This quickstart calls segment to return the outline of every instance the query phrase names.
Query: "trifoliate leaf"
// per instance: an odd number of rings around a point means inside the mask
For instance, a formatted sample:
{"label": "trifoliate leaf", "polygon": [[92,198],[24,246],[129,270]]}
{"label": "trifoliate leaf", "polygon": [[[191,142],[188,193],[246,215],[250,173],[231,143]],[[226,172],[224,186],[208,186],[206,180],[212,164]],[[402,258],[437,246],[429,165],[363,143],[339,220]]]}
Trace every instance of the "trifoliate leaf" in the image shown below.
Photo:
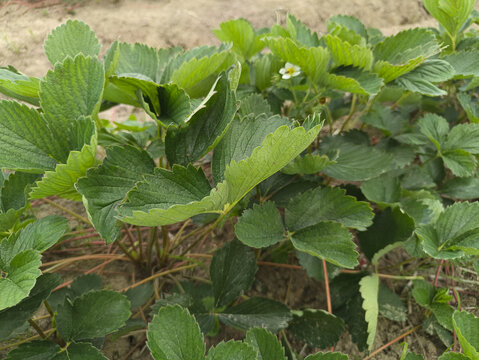
{"label": "trifoliate leaf", "polygon": [[255,349],[249,344],[231,340],[225,343],[223,342],[219,343],[216,347],[210,349],[206,358],[206,360],[222,360],[226,359],[231,360],[257,360],[257,353]]}
{"label": "trifoliate leaf", "polygon": [[461,203],[456,203],[448,207],[439,217],[434,225],[425,225],[420,227],[416,230],[416,234],[423,243],[424,251],[429,255],[438,259],[453,259],[465,256],[465,253],[470,254],[475,254],[479,253],[479,224],[477,220],[479,216],[479,202],[470,203],[463,202]]}
{"label": "trifoliate leaf", "polygon": [[352,240],[352,234],[342,225],[338,223],[328,222],[320,222],[315,225],[307,227],[295,232],[291,236],[291,240],[294,247],[298,250],[325,260],[342,267],[353,268],[358,264],[358,254],[355,250],[356,246]]}
{"label": "trifoliate leaf", "polygon": [[452,318],[455,332],[456,331],[458,338],[465,355],[472,359],[479,359],[479,334],[477,330],[479,327],[479,319],[472,314],[465,311],[455,311]]}
{"label": "trifoliate leaf", "polygon": [[168,306],[160,309],[149,325],[147,333],[148,342],[147,343],[152,355],[155,360],[203,360],[205,352],[205,344],[199,327],[194,317],[187,310],[177,306]]}
{"label": "trifoliate leaf", "polygon": [[38,278],[35,285],[27,298],[23,299],[21,302],[14,306],[0,311],[0,339],[7,339],[13,331],[22,326],[22,324],[32,317],[44,300],[47,299],[53,289],[60,285],[61,279],[57,274],[44,274]]}
{"label": "trifoliate leaf", "polygon": [[[204,213],[228,211],[255,186],[277,172],[305,149],[315,138],[321,128],[318,126],[307,132],[302,127],[291,129],[282,125],[274,133],[266,136],[261,147],[256,148],[249,157],[239,162],[232,161],[225,171],[225,180],[212,190],[208,196],[204,195],[202,199],[182,196],[180,198],[170,190],[180,188],[179,180],[175,174],[165,170],[160,170],[156,173],[162,174],[159,178],[153,177],[137,184],[137,189],[130,191],[127,200],[119,209],[122,220],[126,222],[151,226],[165,225],[181,221],[198,214]],[[164,192],[159,193],[158,188],[163,188]],[[166,183],[166,176],[172,180]],[[144,192],[149,194],[143,197]],[[196,191],[195,196],[199,195]]]}
{"label": "trifoliate leaf", "polygon": [[212,170],[215,183],[221,182],[224,178],[227,166],[233,161],[237,163],[245,159],[251,155],[254,149],[261,145],[268,134],[275,132],[278,127],[291,124],[287,119],[277,115],[269,117],[265,115],[260,115],[256,116],[247,116],[241,119],[236,118],[232,121],[231,125],[222,139],[215,149],[212,160]]}
{"label": "trifoliate leaf", "polygon": [[235,233],[239,240],[250,247],[260,248],[270,246],[275,244],[282,240],[284,236],[284,227],[281,215],[274,202],[269,201],[260,205],[254,204],[253,208],[245,210],[235,226]]}
{"label": "trifoliate leaf", "polygon": [[379,287],[379,277],[376,275],[364,276],[360,281],[360,292],[363,299],[363,308],[366,313],[365,318],[368,325],[368,338],[367,343],[370,350],[373,346],[376,334],[379,309],[378,299]]}
{"label": "trifoliate leaf", "polygon": [[305,342],[310,346],[324,349],[335,345],[344,331],[344,322],[339,318],[322,310],[310,310],[298,311],[294,316],[293,319],[288,328],[288,332],[290,332],[297,338]]}
{"label": "trifoliate leaf", "polygon": [[290,311],[287,306],[279,302],[265,298],[254,297],[228,308],[219,314],[218,317],[222,322],[229,326],[237,328],[241,330],[247,330],[256,327],[264,328],[270,331],[275,332],[287,327],[292,317]]}
{"label": "trifoliate leaf", "polygon": [[371,223],[373,215],[372,210],[366,202],[359,202],[354,197],[346,195],[346,191],[342,189],[329,187],[319,188],[306,191],[302,194],[298,195],[292,199],[286,208],[285,213],[285,219],[286,225],[290,231],[296,231],[316,224],[321,221],[331,221],[338,222],[347,227],[355,228],[359,230],[365,230]]}
{"label": "trifoliate leaf", "polygon": [[95,338],[104,336],[122,327],[130,316],[130,303],[124,295],[116,292],[104,290],[90,291],[70,302],[66,300],[63,306],[58,308],[58,314],[55,318],[58,331],[64,340],[79,340]]}
{"label": "trifoliate leaf", "polygon": [[68,20],[66,23],[59,26],[52,31],[47,38],[44,45],[45,52],[51,64],[54,65],[58,62],[61,62],[68,56],[72,58],[81,53],[86,57],[87,56],[97,57],[100,50],[100,44],[94,33],[87,24],[77,20]]}
{"label": "trifoliate leaf", "polygon": [[[225,244],[222,248],[215,253],[212,259],[210,267],[210,277],[212,281],[215,301],[215,307],[219,307],[231,304],[235,300],[251,287],[257,270],[256,260],[252,251],[235,239],[233,242]],[[238,271],[239,267],[243,270]]]}
{"label": "trifoliate leaf", "polygon": [[214,148],[225,134],[236,112],[235,100],[235,96],[229,85],[226,75],[223,73],[214,84],[210,92],[200,107],[188,118],[187,122],[177,127],[171,125],[168,129],[165,143],[168,160],[173,164],[177,164],[186,165],[199,159]]}
{"label": "trifoliate leaf", "polygon": [[300,67],[306,76],[308,76],[313,83],[317,83],[326,72],[330,56],[328,50],[322,47],[317,47],[307,48],[299,45],[289,38],[284,38],[280,37],[276,38],[270,37],[263,39],[273,53],[285,61]]}
{"label": "trifoliate leaf", "polygon": [[257,360],[286,360],[284,349],[276,336],[265,329],[259,328],[255,328],[250,330],[246,333],[246,337],[244,341],[253,347],[257,351],[258,355]]}
{"label": "trifoliate leaf", "polygon": [[83,200],[89,217],[99,234],[109,243],[113,242],[118,235],[121,227],[121,222],[115,219],[116,214],[115,210],[119,203],[134,186],[136,182],[143,179],[143,174],[152,174],[155,167],[154,162],[146,152],[130,146],[123,147],[113,147],[106,150],[107,155],[102,165],[97,168],[89,170],[86,177],[82,178],[77,182],[76,187],[79,193],[83,196]]}
{"label": "trifoliate leaf", "polygon": [[[368,258],[372,259],[374,255],[382,249],[389,245],[403,242],[409,239],[413,234],[415,227],[414,220],[398,208],[388,208],[384,211],[377,213],[373,221],[373,225],[369,227],[366,231],[358,233],[358,237],[361,249]],[[383,235],[387,233],[387,238]]]}
{"label": "trifoliate leaf", "polygon": [[217,38],[223,42],[227,43],[229,42],[233,44],[232,50],[247,60],[260,51],[265,46],[258,35],[256,33],[250,22],[244,19],[235,19],[224,22],[219,25],[220,29],[213,30],[213,32]]}

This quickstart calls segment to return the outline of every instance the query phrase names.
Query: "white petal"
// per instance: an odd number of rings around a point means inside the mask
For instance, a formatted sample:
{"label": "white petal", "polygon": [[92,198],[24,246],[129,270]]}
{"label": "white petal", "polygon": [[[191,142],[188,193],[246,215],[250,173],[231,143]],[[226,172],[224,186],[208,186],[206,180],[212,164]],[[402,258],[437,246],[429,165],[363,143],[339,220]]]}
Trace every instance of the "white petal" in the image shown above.
{"label": "white petal", "polygon": [[286,74],[288,72],[286,68],[281,68],[279,71],[280,74]]}
{"label": "white petal", "polygon": [[294,68],[295,72],[299,72],[300,71],[300,67],[295,65],[293,65],[293,70]]}
{"label": "white petal", "polygon": [[296,66],[288,62],[287,61],[284,67],[287,68],[285,69],[290,68]]}
{"label": "white petal", "polygon": [[300,71],[296,71],[291,75],[294,76],[298,76],[300,73]]}
{"label": "white petal", "polygon": [[290,79],[291,78],[291,74],[287,73],[283,75],[282,78],[283,79]]}

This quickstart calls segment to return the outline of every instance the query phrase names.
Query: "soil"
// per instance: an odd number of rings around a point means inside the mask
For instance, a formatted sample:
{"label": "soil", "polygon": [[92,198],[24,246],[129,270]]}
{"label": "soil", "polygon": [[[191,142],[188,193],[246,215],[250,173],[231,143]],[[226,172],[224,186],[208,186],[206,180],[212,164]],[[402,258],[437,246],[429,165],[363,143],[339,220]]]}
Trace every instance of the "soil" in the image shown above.
{"label": "soil", "polygon": [[[435,26],[434,22],[424,9],[421,0],[331,0],[327,1],[309,0],[229,0],[184,0],[180,1],[162,0],[59,0],[31,1],[0,0],[0,66],[12,65],[25,74],[40,77],[51,67],[43,51],[43,42],[50,31],[69,18],[75,18],[87,22],[96,33],[102,43],[104,52],[115,39],[128,42],[141,42],[156,47],[180,46],[189,48],[200,45],[220,43],[211,32],[224,20],[241,17],[246,18],[257,28],[284,22],[286,13],[291,12],[315,31],[322,32],[326,31],[325,22],[331,15],[344,14],[356,16],[368,26],[377,27],[387,35],[412,26]],[[324,289],[320,283],[306,277],[305,272],[282,269],[273,271],[261,268],[258,274],[258,282],[269,297],[284,301],[288,282],[292,275],[294,280],[287,297],[289,305],[294,308],[311,307],[324,308]],[[423,332],[417,332],[402,340],[409,343],[410,349],[424,355],[426,359],[437,358],[444,348]],[[117,265],[110,264],[105,269],[106,286],[117,291],[131,283],[132,268],[125,264]],[[107,343],[103,352],[110,359],[121,359],[145,336],[143,332],[120,339],[114,343]],[[375,347],[381,346],[402,333],[411,324],[399,324],[380,319]],[[336,349],[354,356],[362,357],[348,335],[344,335]],[[120,106],[102,115],[112,120],[116,117],[127,118],[131,111],[130,107]],[[375,358],[387,360],[400,359],[401,348],[397,344]],[[149,359],[148,351],[142,345],[128,359]],[[63,274],[67,280],[83,269],[75,267],[73,273]],[[417,324],[420,319],[415,319],[413,310],[410,317],[412,323]],[[237,333],[227,330],[226,336],[237,337]],[[70,202],[67,206],[76,207]],[[128,277],[120,274],[130,273]],[[87,270],[89,264],[83,264]]]}

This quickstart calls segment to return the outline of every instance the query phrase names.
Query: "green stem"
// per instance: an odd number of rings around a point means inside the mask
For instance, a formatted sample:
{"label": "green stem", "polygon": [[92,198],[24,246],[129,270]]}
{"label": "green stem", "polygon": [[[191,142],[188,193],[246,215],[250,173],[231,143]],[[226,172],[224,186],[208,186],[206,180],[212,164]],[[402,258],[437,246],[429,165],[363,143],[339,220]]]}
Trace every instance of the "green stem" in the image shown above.
{"label": "green stem", "polygon": [[151,228],[148,235],[147,250],[147,266],[149,270],[151,267],[152,261],[152,253],[156,238],[158,237],[158,229],[156,226]]}
{"label": "green stem", "polygon": [[162,246],[163,244],[162,251],[160,261],[160,266],[163,266],[166,262],[168,258],[168,254],[170,246],[169,234],[167,226],[163,226],[161,227],[162,231]]}
{"label": "green stem", "polygon": [[118,241],[117,243],[119,247],[133,262],[137,263],[138,261],[139,260],[135,258],[127,248],[121,241]]}
{"label": "green stem", "polygon": [[355,113],[356,113],[357,107],[357,94],[354,94],[352,98],[352,101],[350,109],[348,116],[345,121],[341,127],[340,132],[343,132],[346,128],[347,125],[352,118]]}
{"label": "green stem", "polygon": [[72,216],[91,227],[92,225],[92,223],[86,218],[67,208],[62,206],[47,198],[43,198],[44,201],[53,206]]}
{"label": "green stem", "polygon": [[41,338],[46,339],[47,336],[46,335],[43,331],[33,319],[29,319],[28,321],[29,323],[35,330],[37,332]]}

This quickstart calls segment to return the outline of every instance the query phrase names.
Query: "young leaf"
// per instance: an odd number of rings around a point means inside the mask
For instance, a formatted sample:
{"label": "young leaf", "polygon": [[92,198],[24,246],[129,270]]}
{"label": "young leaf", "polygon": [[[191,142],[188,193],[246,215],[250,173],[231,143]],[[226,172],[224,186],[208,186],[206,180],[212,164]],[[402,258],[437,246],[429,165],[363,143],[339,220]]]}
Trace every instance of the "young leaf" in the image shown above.
{"label": "young leaf", "polygon": [[335,27],[340,26],[352,31],[360,36],[365,39],[369,38],[368,37],[367,29],[361,21],[355,17],[351,16],[343,15],[334,15],[328,19],[326,23],[327,25],[328,32],[334,31]]}
{"label": "young leaf", "polygon": [[284,349],[281,345],[276,336],[265,329],[259,328],[255,328],[250,330],[246,333],[246,337],[244,341],[253,347],[257,351],[258,355],[257,360],[286,360]]}
{"label": "young leaf", "polygon": [[376,275],[370,275],[362,278],[359,283],[360,285],[360,292],[363,299],[363,308],[366,313],[366,320],[368,324],[368,338],[367,343],[370,350],[373,346],[376,334],[379,309],[378,299],[379,285],[379,277]]}
{"label": "young leaf", "polygon": [[344,322],[339,318],[322,310],[305,310],[294,315],[293,320],[287,329],[296,337],[311,346],[323,349],[334,346],[339,339],[344,330]]}
{"label": "young leaf", "polygon": [[430,14],[442,25],[453,41],[454,47],[456,38],[462,26],[466,21],[474,8],[475,0],[424,0],[424,5]]}
{"label": "young leaf", "polygon": [[[373,221],[373,225],[364,232],[358,233],[358,237],[361,249],[369,259],[373,259],[373,256],[381,250],[391,245],[404,242],[412,236],[415,228],[415,224],[413,219],[396,206],[394,209],[388,208],[382,212],[377,213]],[[383,235],[387,233],[387,238]]]}
{"label": "young leaf", "polygon": [[221,29],[213,30],[213,32],[217,38],[223,42],[231,42],[233,45],[232,50],[247,60],[260,51],[264,46],[264,45],[260,38],[256,33],[250,22],[244,19],[237,19],[224,22],[219,25]]}
{"label": "young leaf", "polygon": [[[175,223],[201,213],[228,211],[255,186],[278,171],[308,146],[318,134],[320,127],[318,126],[307,132],[301,127],[290,130],[287,126],[282,126],[264,139],[262,146],[254,149],[251,156],[239,162],[232,161],[225,171],[225,180],[221,183],[207,196],[200,200],[189,198],[187,202],[179,202],[176,196],[171,195],[170,186],[176,187],[179,180],[172,176],[172,182],[159,181],[155,186],[145,181],[137,183],[137,189],[130,191],[126,202],[118,208],[123,221],[130,223],[153,226]],[[158,187],[165,189],[159,201]],[[146,197],[140,194],[148,192]],[[171,173],[164,170],[165,174]],[[146,189],[151,189],[149,193]]]}
{"label": "young leaf", "polygon": [[148,326],[147,336],[148,340],[147,344],[155,360],[204,360],[205,346],[200,329],[193,316],[185,309],[183,309],[179,306],[167,306],[160,309]]}
{"label": "young leaf", "polygon": [[216,347],[210,349],[206,358],[206,360],[222,360],[226,359],[231,360],[257,360],[257,353],[253,347],[248,344],[237,341],[232,341],[232,340],[225,343],[223,342],[219,343]]}
{"label": "young leaf", "polygon": [[198,110],[183,124],[178,127],[171,125],[168,129],[165,143],[168,160],[173,164],[180,164],[185,166],[189,163],[198,160],[214,148],[225,134],[236,112],[235,99],[234,93],[230,88],[229,82],[224,72],[214,84],[204,102],[206,106],[200,106]]}
{"label": "young leaf", "polygon": [[250,247],[261,248],[270,246],[275,244],[282,240],[284,236],[284,227],[280,212],[276,207],[275,203],[268,201],[260,205],[254,204],[252,208],[245,210],[235,226],[235,233],[239,240]]}
{"label": "young leaf", "polygon": [[45,52],[51,64],[54,65],[58,62],[61,62],[68,56],[72,58],[81,53],[85,56],[97,57],[100,50],[100,44],[94,33],[87,24],[77,20],[68,20],[67,22],[59,26],[52,31],[47,38],[44,45]]}
{"label": "young leaf", "polygon": [[[256,116],[246,116],[240,119],[236,118],[232,121],[231,125],[223,138],[215,149],[212,160],[212,170],[215,183],[221,182],[224,178],[227,166],[233,161],[237,163],[245,159],[250,156],[255,148],[261,145],[268,134],[275,132],[278,127],[286,125],[290,125],[290,121],[286,118],[277,115],[269,117],[264,114]],[[243,106],[244,100],[239,112],[245,111]]]}
{"label": "young leaf", "polygon": [[315,225],[307,227],[295,232],[291,236],[291,240],[294,247],[298,250],[325,260],[342,267],[353,268],[358,264],[358,254],[355,250],[356,246],[352,240],[352,234],[342,224],[330,222],[320,222]]}
{"label": "young leaf", "polygon": [[0,339],[5,339],[9,337],[13,331],[22,326],[26,321],[32,317],[44,300],[47,299],[53,289],[60,285],[61,279],[57,274],[44,274],[38,278],[35,285],[31,291],[29,296],[16,305],[7,309],[0,311]]}
{"label": "young leaf", "polygon": [[284,304],[265,298],[254,297],[228,308],[219,314],[218,313],[218,318],[227,325],[243,330],[247,330],[256,327],[264,328],[272,332],[276,332],[287,327],[289,322],[292,318],[290,310]]}
{"label": "young leaf", "polygon": [[474,359],[479,359],[479,333],[477,330],[479,327],[479,319],[472,314],[465,311],[455,311],[453,317],[452,317],[454,328],[457,334],[459,341],[464,352],[469,358]]}
{"label": "young leaf", "polygon": [[58,309],[58,315],[55,317],[57,325],[57,329],[64,340],[79,340],[95,338],[104,336],[122,327],[130,316],[130,303],[124,295],[112,291],[102,290],[97,291],[90,291],[70,302],[66,300],[63,306]]}
{"label": "young leaf", "polygon": [[326,72],[330,56],[328,50],[322,47],[317,47],[307,48],[299,45],[289,38],[277,38],[269,37],[264,40],[273,53],[285,61],[298,66],[310,79],[313,83],[317,83]]}
{"label": "young leaf", "polygon": [[476,202],[472,203],[463,202],[461,203],[456,203],[448,207],[439,217],[434,226],[432,224],[421,226],[415,232],[423,244],[424,251],[433,258],[442,259],[451,259],[463,257],[466,254],[479,254],[479,224],[477,220],[479,216],[479,203]]}
{"label": "young leaf", "polygon": [[[211,262],[210,269],[210,275],[213,285],[213,289],[215,301],[215,307],[220,307],[228,305],[234,301],[252,286],[257,269],[256,261],[252,251],[238,241],[234,240],[233,242],[225,244],[222,248],[215,253]],[[237,271],[240,267],[243,271]]]}
{"label": "young leaf", "polygon": [[302,229],[316,224],[321,221],[332,221],[340,223],[347,227],[355,228],[362,231],[371,225],[373,216],[372,210],[366,202],[359,202],[354,197],[346,195],[346,191],[340,188],[336,188],[326,187],[322,188],[318,187],[307,191],[294,197],[287,206],[285,212],[285,221],[289,230],[294,231]]}
{"label": "young leaf", "polygon": [[106,148],[107,155],[102,165],[97,168],[89,170],[86,177],[82,178],[77,182],[76,187],[78,191],[84,198],[84,203],[90,219],[97,230],[107,243],[113,242],[117,237],[122,224],[115,217],[115,210],[119,203],[126,195],[129,190],[133,188],[136,182],[143,179],[143,174],[152,174],[155,167],[154,162],[146,152],[130,146],[124,147],[118,147]]}

